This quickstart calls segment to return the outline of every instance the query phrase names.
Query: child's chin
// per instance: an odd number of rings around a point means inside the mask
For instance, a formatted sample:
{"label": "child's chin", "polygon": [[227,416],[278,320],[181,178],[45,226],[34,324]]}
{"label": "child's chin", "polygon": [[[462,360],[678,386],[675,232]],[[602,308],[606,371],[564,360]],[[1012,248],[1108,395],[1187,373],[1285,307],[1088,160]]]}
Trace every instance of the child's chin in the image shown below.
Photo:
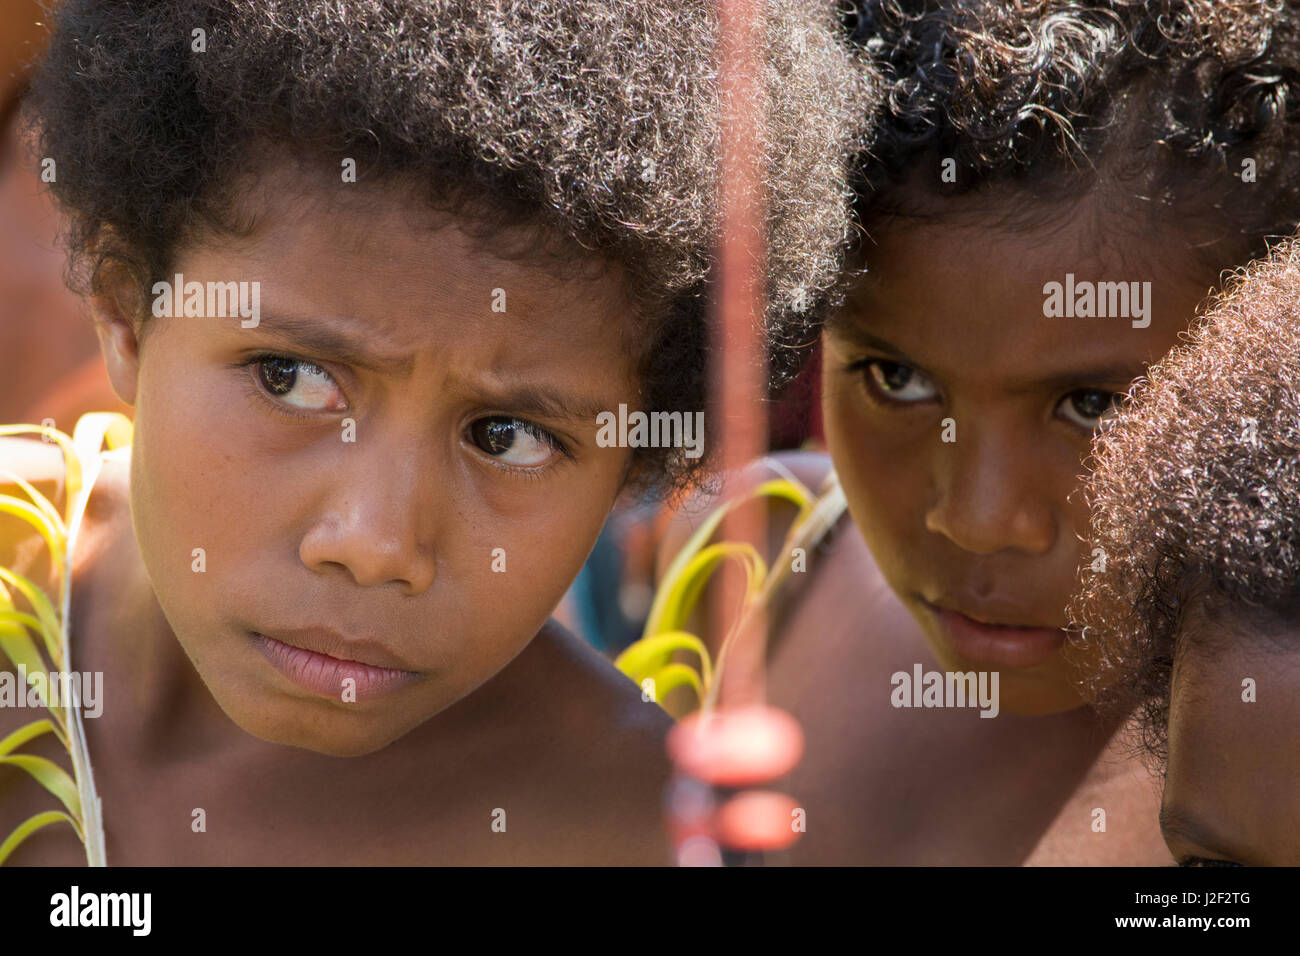
{"label": "child's chin", "polygon": [[321,719],[319,714],[290,713],[277,709],[253,715],[226,713],[244,731],[268,743],[302,749],[329,756],[344,757],[359,757],[381,750],[413,729],[407,722],[384,721],[372,715],[363,718],[360,714],[336,714],[333,719]]}
{"label": "child's chin", "polygon": [[1072,670],[1060,654],[1045,664],[1029,668],[1003,668],[995,666],[973,664],[958,657],[941,638],[926,632],[927,642],[941,670],[956,673],[997,671],[999,679],[998,697],[1000,713],[1021,716],[1045,716],[1074,710],[1087,704],[1082,691],[1071,678]]}
{"label": "child's chin", "polygon": [[1062,665],[1054,670],[1035,670],[1026,672],[1004,671],[1000,674],[1000,694],[1001,708],[1004,713],[1022,716],[1044,716],[1072,711],[1086,705],[1086,701],[1079,689],[1072,684],[1067,674],[1059,672],[1066,669]]}

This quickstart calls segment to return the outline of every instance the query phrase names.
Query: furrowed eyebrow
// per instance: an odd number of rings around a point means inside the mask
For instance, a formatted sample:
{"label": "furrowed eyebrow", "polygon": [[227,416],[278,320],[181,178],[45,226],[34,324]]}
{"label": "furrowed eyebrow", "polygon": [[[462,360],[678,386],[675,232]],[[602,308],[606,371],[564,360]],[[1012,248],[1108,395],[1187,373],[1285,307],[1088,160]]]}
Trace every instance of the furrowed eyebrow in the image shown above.
{"label": "furrowed eyebrow", "polygon": [[597,415],[603,411],[616,411],[616,407],[601,401],[567,395],[542,387],[525,386],[494,393],[485,390],[480,400],[486,404],[498,406],[512,414],[529,415],[545,419],[570,422],[595,424]]}
{"label": "furrowed eyebrow", "polygon": [[[329,318],[315,319],[263,311],[257,330],[284,343],[288,347],[309,353],[313,356],[379,372],[387,372],[401,378],[409,378],[414,369],[414,358],[410,356],[385,356],[368,352],[354,336],[332,326]],[[555,421],[595,424],[597,413],[616,408],[607,402],[568,395],[545,387],[523,386],[494,390],[488,386],[478,389],[480,403],[498,406],[511,414],[530,415]]]}
{"label": "furrowed eyebrow", "polygon": [[357,337],[331,325],[332,320],[325,318],[308,318],[263,311],[256,330],[279,340],[287,346],[304,351],[321,358],[380,372],[387,372],[402,378],[410,377],[415,363],[411,356],[387,356],[369,352]]}

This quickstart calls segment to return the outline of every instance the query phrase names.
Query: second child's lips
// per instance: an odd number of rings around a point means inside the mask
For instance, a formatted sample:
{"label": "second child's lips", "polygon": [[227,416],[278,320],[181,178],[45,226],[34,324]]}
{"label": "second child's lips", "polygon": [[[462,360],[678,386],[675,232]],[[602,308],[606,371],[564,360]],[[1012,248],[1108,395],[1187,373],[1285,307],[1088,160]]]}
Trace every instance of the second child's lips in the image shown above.
{"label": "second child's lips", "polygon": [[968,613],[954,608],[932,603],[923,599],[923,603],[940,628],[946,643],[961,658],[972,663],[1010,669],[1027,668],[1043,664],[1051,660],[1066,643],[1066,631],[1062,628],[997,622],[985,612]]}

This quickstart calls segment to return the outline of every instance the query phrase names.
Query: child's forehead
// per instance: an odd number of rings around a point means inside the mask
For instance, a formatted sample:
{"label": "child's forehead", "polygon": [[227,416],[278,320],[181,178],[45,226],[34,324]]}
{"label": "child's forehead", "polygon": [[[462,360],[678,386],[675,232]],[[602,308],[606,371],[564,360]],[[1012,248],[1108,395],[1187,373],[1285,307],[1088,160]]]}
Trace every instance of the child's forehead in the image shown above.
{"label": "child's forehead", "polygon": [[[1125,244],[1098,256],[1086,250],[1078,234],[1064,236],[1053,246],[1051,237],[958,227],[928,221],[879,235],[868,273],[851,287],[842,306],[829,316],[828,331],[838,343],[888,354],[953,383],[960,381],[1010,395],[1079,386],[1117,387],[1133,380],[1177,342],[1214,277],[1211,270],[1190,277],[1184,262],[1149,263],[1144,252],[1128,258]],[[1093,312],[1076,309],[1082,296],[1092,296]],[[1069,299],[1069,312],[1052,304]]]}
{"label": "child's forehead", "polygon": [[1002,187],[992,191],[942,199],[904,211],[894,211],[866,223],[868,236],[861,253],[867,270],[851,287],[849,297],[899,297],[920,289],[935,290],[935,278],[963,283],[977,290],[1022,288],[1031,293],[1049,281],[1063,281],[1067,273],[1093,281],[1149,281],[1158,286],[1192,283],[1204,293],[1218,280],[1220,269],[1233,263],[1240,250],[1218,217],[1151,218],[1146,212],[1114,205],[1105,194],[1095,192],[1052,203]]}
{"label": "child's forehead", "polygon": [[1181,637],[1169,691],[1169,735],[1170,773],[1185,781],[1235,777],[1249,778],[1272,771],[1283,752],[1299,770],[1300,758],[1290,739],[1277,737],[1278,726],[1294,726],[1300,718],[1300,622],[1285,622],[1271,640],[1261,640],[1236,626],[1212,636],[1202,632],[1196,641]]}
{"label": "child's forehead", "polygon": [[1238,599],[1229,599],[1199,583],[1200,599],[1185,602],[1181,612],[1174,659],[1176,674],[1192,683],[1204,680],[1219,669],[1238,667],[1275,670],[1292,674],[1296,685],[1300,688],[1300,610],[1293,606],[1273,608],[1247,606]]}
{"label": "child's forehead", "polygon": [[439,197],[432,187],[411,177],[389,177],[353,183],[340,177],[330,156],[303,158],[269,154],[238,177],[227,198],[230,206],[224,219],[235,226],[231,234],[201,233],[179,250],[178,263],[200,257],[237,270],[239,262],[290,278],[300,273],[319,273],[323,262],[350,265],[356,277],[389,282],[395,295],[422,285],[435,287],[440,296],[481,297],[484,285],[513,292],[520,302],[560,304],[594,296],[624,305],[624,271],[613,257],[580,247],[556,229],[482,198]]}

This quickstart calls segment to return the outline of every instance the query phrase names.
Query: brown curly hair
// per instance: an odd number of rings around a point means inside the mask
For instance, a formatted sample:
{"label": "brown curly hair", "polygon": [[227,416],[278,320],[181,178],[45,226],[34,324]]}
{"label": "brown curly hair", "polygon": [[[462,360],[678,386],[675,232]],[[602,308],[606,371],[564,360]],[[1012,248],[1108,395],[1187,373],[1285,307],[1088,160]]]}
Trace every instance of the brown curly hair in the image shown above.
{"label": "brown curly hair", "polygon": [[[574,256],[573,243],[621,265],[640,319],[628,337],[640,351],[647,408],[692,410],[704,405],[707,344],[704,297],[717,225],[718,130],[715,9],[707,0],[646,3],[639,0],[174,0],[68,0],[55,7],[53,37],[28,103],[42,155],[58,161],[53,193],[69,216],[70,284],[83,294],[100,290],[106,267],[125,270],[140,291],[167,276],[179,247],[203,229],[238,234],[237,184],[265,158],[261,145],[306,156],[356,159],[358,180],[417,182],[433,207],[472,213],[495,226],[526,224],[566,242],[550,243],[553,261]],[[793,313],[831,287],[849,226],[847,158],[855,148],[870,87],[868,73],[836,34],[830,7],[792,0],[767,4],[764,71],[769,103],[763,146],[770,200],[768,274],[772,316]],[[641,450],[648,481],[668,488],[686,483],[702,463],[672,450]],[[193,50],[195,30],[203,30],[204,52]]]}
{"label": "brown curly hair", "polygon": [[1261,625],[1265,631],[1300,612],[1300,242],[1288,239],[1269,256],[1234,273],[1213,308],[1193,328],[1188,342],[1167,355],[1130,393],[1115,421],[1095,438],[1087,496],[1094,513],[1089,548],[1100,548],[1105,560],[1081,569],[1081,592],[1070,605],[1075,649],[1104,662],[1092,680],[1091,693],[1104,707],[1138,711],[1142,742],[1154,757],[1164,760],[1173,663],[1182,641],[1194,639],[1186,626],[1190,616],[1239,625]]}

